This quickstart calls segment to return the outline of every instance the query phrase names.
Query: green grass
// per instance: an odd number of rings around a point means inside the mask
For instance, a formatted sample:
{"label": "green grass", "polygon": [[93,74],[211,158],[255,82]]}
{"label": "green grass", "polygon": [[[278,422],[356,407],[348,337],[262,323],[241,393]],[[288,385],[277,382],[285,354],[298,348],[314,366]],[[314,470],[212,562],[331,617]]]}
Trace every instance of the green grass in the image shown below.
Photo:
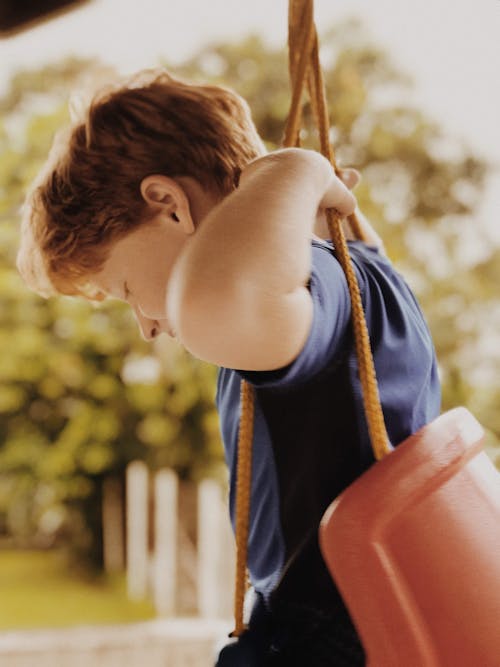
{"label": "green grass", "polygon": [[155,613],[152,604],[148,602],[133,602],[127,599],[124,576],[102,577],[97,580],[87,580],[80,575],[69,572],[60,553],[55,552],[5,551],[0,553],[0,630],[48,627],[64,627],[81,624],[122,623],[146,620],[154,617]]}

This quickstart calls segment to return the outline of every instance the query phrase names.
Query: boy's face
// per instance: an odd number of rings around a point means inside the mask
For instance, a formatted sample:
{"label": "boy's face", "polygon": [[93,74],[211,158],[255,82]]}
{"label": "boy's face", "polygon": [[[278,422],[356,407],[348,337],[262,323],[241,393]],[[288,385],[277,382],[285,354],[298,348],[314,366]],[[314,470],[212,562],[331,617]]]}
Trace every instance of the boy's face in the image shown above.
{"label": "boy's face", "polygon": [[218,197],[205,190],[198,182],[188,177],[180,177],[176,180],[162,175],[153,175],[145,178],[141,184],[141,192],[144,199],[156,212],[148,222],[142,224],[112,245],[103,269],[88,278],[91,285],[109,296],[126,301],[132,308],[143,337],[150,341],[161,333],[167,333],[173,338],[176,334],[169,319],[166,301],[169,281],[174,265],[199,223],[217,202]]}
{"label": "boy's face", "polygon": [[143,337],[147,340],[151,340],[164,331],[173,337],[175,333],[170,326],[166,309],[166,297],[168,281],[174,264],[187,238],[185,234],[161,220],[154,219],[129,233],[113,245],[103,268],[99,273],[90,276],[91,284],[106,295],[126,301],[132,308]]}

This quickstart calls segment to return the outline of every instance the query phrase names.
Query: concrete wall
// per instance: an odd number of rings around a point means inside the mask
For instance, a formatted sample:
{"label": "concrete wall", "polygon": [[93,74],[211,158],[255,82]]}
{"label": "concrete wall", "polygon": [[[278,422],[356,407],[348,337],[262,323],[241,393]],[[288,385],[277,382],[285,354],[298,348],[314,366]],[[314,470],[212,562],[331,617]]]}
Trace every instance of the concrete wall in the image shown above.
{"label": "concrete wall", "polygon": [[16,631],[0,633],[0,667],[213,667],[217,649],[227,641],[227,636],[232,628],[230,621],[189,619],[172,619],[117,626],[89,626],[56,630]]}

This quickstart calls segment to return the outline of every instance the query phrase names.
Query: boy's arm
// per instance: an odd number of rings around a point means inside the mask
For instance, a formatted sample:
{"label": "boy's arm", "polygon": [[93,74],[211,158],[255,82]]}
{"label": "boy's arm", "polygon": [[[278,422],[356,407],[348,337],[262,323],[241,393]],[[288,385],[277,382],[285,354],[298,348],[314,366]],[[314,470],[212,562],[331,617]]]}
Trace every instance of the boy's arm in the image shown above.
{"label": "boy's arm", "polygon": [[294,360],[306,341],[312,321],[312,301],[306,286],[311,266],[311,240],[318,207],[336,207],[344,216],[354,210],[356,200],[335,173],[328,161],[316,152],[297,149],[287,149],[269,155],[254,162],[242,174],[239,188],[212,210],[189,241],[173,270],[167,294],[167,314],[182,344],[197,357],[225,367],[259,370],[279,368]]}

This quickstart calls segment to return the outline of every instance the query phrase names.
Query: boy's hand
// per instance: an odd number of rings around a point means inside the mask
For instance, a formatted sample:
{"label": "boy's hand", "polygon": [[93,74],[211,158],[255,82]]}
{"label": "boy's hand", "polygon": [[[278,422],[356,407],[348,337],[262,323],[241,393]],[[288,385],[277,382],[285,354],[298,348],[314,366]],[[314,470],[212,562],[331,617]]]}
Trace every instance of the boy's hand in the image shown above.
{"label": "boy's hand", "polygon": [[[325,212],[328,207],[334,208],[346,217],[355,210],[356,200],[350,191],[361,181],[361,175],[357,170],[350,168],[338,170],[337,175],[328,160],[318,152],[303,149],[291,148],[272,152],[249,163],[241,173],[239,185],[247,188],[253,175],[271,168],[280,161],[309,159],[312,169],[321,175],[323,194],[318,206],[313,232],[318,237],[325,240],[330,238]],[[343,220],[343,226],[344,232],[348,240],[355,240],[347,220]]]}
{"label": "boy's hand", "polygon": [[[385,254],[384,244],[369,221],[356,205],[355,213],[367,244],[377,248],[381,253]],[[361,174],[356,169],[350,168],[338,170],[338,175],[345,185],[350,189],[356,188],[361,179]],[[325,207],[319,209],[314,229],[314,233],[321,238],[325,240],[331,237],[326,220]],[[345,237],[349,240],[356,240],[348,221],[344,218],[342,225]]]}
{"label": "boy's hand", "polygon": [[[326,210],[327,206],[324,206],[322,201],[317,213],[314,229],[314,234],[320,238],[325,240],[331,237],[326,218]],[[338,176],[347,188],[351,191],[358,184],[361,179],[361,175],[356,169],[350,168],[338,170]],[[355,238],[349,225],[345,217],[342,221],[342,225],[344,234],[348,240],[354,240]],[[356,206],[356,212],[358,210]]]}
{"label": "boy's hand", "polygon": [[321,212],[329,208],[334,208],[342,215],[347,216],[353,213],[357,203],[354,196],[350,191],[356,186],[362,176],[354,169],[347,169],[339,170],[338,176],[331,166],[331,180],[320,204],[318,211]]}
{"label": "boy's hand", "polygon": [[283,166],[282,168],[283,178],[286,178],[288,168],[293,171],[293,161],[301,162],[305,160],[309,162],[309,168],[318,180],[318,186],[323,193],[319,203],[318,212],[328,208],[335,208],[341,215],[346,216],[354,212],[356,205],[356,201],[350,190],[359,181],[360,175],[356,170],[350,169],[342,170],[339,177],[330,163],[325,157],[316,151],[298,148],[288,148],[272,152],[249,163],[241,173],[240,178],[240,186],[248,187],[253,176],[275,167],[281,162]]}
{"label": "boy's hand", "polygon": [[355,169],[351,168],[344,169],[340,169],[338,174],[341,179],[346,186],[351,190],[355,188],[361,180],[361,176],[360,172]]}

